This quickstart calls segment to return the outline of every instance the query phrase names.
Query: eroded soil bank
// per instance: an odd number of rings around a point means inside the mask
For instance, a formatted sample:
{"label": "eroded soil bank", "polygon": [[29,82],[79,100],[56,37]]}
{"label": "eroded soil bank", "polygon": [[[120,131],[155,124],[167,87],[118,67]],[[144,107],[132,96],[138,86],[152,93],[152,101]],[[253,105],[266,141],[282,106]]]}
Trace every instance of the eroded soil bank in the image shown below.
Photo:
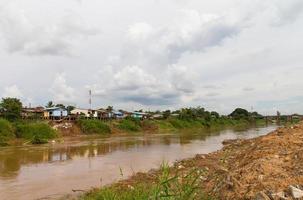
{"label": "eroded soil bank", "polygon": [[[174,173],[185,173],[197,168],[204,173],[199,179],[199,190],[203,190],[207,194],[216,199],[256,199],[260,200],[275,199],[303,199],[303,170],[302,166],[303,162],[303,122],[293,126],[280,128],[267,135],[252,139],[244,140],[234,140],[224,141],[224,148],[213,153],[202,155],[197,155],[195,158],[183,160],[177,163],[170,169]],[[155,182],[154,177],[161,172],[158,171],[151,171],[148,173],[140,173],[127,180],[123,181],[111,187],[120,187],[131,188],[141,182]]]}

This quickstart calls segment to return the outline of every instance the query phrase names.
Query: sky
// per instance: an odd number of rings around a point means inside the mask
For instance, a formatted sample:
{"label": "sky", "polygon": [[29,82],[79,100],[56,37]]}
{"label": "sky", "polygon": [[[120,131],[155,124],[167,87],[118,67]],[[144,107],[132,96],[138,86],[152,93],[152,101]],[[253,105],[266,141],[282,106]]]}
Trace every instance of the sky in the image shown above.
{"label": "sky", "polygon": [[89,90],[92,90],[92,102],[94,108],[106,107],[111,104],[116,108],[131,110],[160,110],[199,106],[227,114],[237,107],[241,107],[251,111],[257,111],[263,114],[274,114],[278,109],[282,114],[303,113],[303,0],[144,0],[29,0],[0,0],[0,97],[19,97],[25,105],[42,106],[51,100],[57,103],[62,103],[84,108],[89,108]]}

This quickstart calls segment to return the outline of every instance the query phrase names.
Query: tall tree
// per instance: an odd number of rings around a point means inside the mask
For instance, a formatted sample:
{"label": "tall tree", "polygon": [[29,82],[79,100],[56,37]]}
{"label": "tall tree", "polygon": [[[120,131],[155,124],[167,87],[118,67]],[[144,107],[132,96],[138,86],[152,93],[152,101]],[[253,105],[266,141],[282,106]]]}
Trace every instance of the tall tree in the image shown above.
{"label": "tall tree", "polygon": [[106,110],[109,112],[112,112],[113,110],[113,106],[108,106]]}
{"label": "tall tree", "polygon": [[239,120],[240,119],[248,119],[249,115],[249,112],[246,110],[242,108],[237,108],[228,116],[230,116],[235,119]]}
{"label": "tall tree", "polygon": [[46,106],[48,108],[54,107],[53,101],[49,101]]}
{"label": "tall tree", "polygon": [[163,112],[163,118],[166,119],[170,117],[171,113],[171,111],[169,110],[167,110]]}
{"label": "tall tree", "polygon": [[3,117],[11,121],[18,119],[21,117],[22,105],[21,101],[19,99],[15,98],[2,98],[2,100],[0,104],[0,106],[2,113]]}

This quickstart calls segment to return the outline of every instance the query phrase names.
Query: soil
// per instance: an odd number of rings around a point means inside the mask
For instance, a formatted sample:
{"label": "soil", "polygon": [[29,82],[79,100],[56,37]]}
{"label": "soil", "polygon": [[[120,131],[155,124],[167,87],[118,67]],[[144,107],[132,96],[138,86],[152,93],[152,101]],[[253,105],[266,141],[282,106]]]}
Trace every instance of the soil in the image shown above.
{"label": "soil", "polygon": [[[252,139],[244,140],[229,140],[223,142],[224,148],[214,153],[203,155],[198,155],[194,158],[183,160],[175,163],[171,171],[188,171],[196,168],[205,172],[202,178],[201,184],[201,189],[211,196],[220,199],[228,200],[239,199],[255,199],[259,200],[282,199],[303,199],[303,198],[294,198],[293,189],[303,196],[303,139],[303,122],[293,126],[280,128],[267,135]],[[127,180],[122,181],[117,184],[127,186],[144,181],[151,181],[158,172],[152,169],[149,173],[139,173]]]}

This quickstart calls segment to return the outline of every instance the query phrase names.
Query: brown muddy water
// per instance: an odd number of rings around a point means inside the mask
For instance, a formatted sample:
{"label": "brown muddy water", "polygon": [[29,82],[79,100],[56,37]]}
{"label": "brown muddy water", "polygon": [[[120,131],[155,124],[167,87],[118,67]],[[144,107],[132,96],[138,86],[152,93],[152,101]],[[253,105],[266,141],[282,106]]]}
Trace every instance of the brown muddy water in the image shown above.
{"label": "brown muddy water", "polygon": [[212,132],[200,132],[200,131],[169,134],[119,137],[115,137],[81,141],[71,141],[64,144],[57,144],[53,145],[9,147],[0,148],[0,200],[23,200],[45,198],[56,198],[68,193],[72,193],[72,189],[78,189],[85,190],[114,182],[127,177],[136,172],[145,172],[153,168],[157,168],[164,161],[171,163],[177,160],[186,158],[193,157],[197,154],[213,152],[222,148],[222,141],[226,139],[247,138],[255,137],[266,134],[275,129],[275,125],[270,127],[252,128],[243,131],[227,130]]}

